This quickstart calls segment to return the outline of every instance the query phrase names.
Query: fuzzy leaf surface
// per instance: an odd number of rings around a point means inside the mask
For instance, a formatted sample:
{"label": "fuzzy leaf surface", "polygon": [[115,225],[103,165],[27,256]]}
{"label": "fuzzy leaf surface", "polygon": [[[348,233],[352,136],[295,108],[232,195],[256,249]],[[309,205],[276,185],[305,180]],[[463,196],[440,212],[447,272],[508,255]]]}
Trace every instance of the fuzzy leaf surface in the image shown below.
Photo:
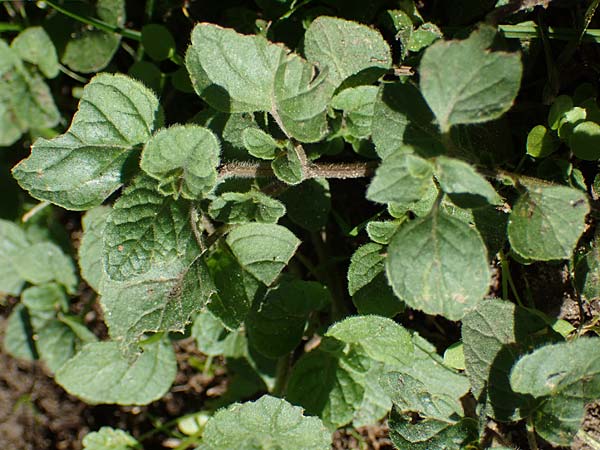
{"label": "fuzzy leaf surface", "polygon": [[430,314],[439,314],[451,320],[459,320],[481,300],[488,290],[490,279],[486,248],[479,234],[463,222],[440,211],[434,211],[427,216],[417,219],[401,228],[389,243],[386,267],[387,277],[396,295],[410,306],[424,311]]}
{"label": "fuzzy leaf surface", "polygon": [[522,67],[519,54],[488,50],[495,35],[495,30],[488,26],[482,26],[464,40],[438,41],[426,49],[420,64],[420,84],[423,95],[436,117],[442,133],[447,132],[454,125],[486,122],[498,118],[511,107],[520,87]]}
{"label": "fuzzy leaf surface", "polygon": [[84,450],[132,450],[139,447],[139,442],[128,433],[122,430],[104,426],[99,429],[98,431],[89,433],[82,440]]}
{"label": "fuzzy leaf surface", "polygon": [[164,195],[173,195],[176,199],[180,196],[187,199],[197,199],[211,190],[216,183],[219,160],[220,145],[216,136],[209,129],[196,125],[176,125],[159,131],[147,142],[142,153],[140,167],[149,175],[159,181],[158,190]]}
{"label": "fuzzy leaf surface", "polygon": [[9,221],[4,220],[0,220],[0,258],[3,262],[0,265],[0,293],[12,295],[19,295],[25,280],[17,269],[14,263],[15,258],[19,257],[21,253],[26,252],[30,244],[27,239],[24,231],[15,224]]}
{"label": "fuzzy leaf surface", "polygon": [[55,379],[66,391],[91,404],[145,405],[163,396],[169,389],[175,377],[177,368],[174,352],[170,343],[161,341],[145,345],[142,353],[130,359],[121,352],[118,342],[107,341],[88,344],[56,373]]}
{"label": "fuzzy leaf surface", "polygon": [[103,261],[103,238],[107,219],[112,209],[106,206],[99,206],[88,211],[82,218],[83,236],[78,251],[78,259],[81,275],[90,286],[98,293],[100,285],[104,276]]}
{"label": "fuzzy leaf surface", "polygon": [[140,83],[123,75],[101,74],[94,77],[85,87],[78,109],[67,132],[51,140],[38,139],[32,147],[32,154],[13,168],[13,174],[21,186],[37,199],[49,201],[67,209],[84,210],[100,204],[112,193],[122,185],[126,161],[132,155],[134,147],[144,143],[150,138],[159,115],[158,98]]}
{"label": "fuzzy leaf surface", "polygon": [[11,47],[23,61],[36,65],[46,78],[53,78],[57,76],[59,72],[59,64],[55,46],[46,32],[42,27],[37,26],[35,27],[29,27],[22,31],[11,43]]}
{"label": "fuzzy leaf surface", "polygon": [[537,185],[528,187],[527,192],[521,195],[513,207],[508,226],[508,236],[512,249],[524,258],[544,261],[570,258],[573,251],[585,227],[585,218],[590,210],[586,194],[577,189],[564,186],[547,186]]}
{"label": "fuzzy leaf surface", "polygon": [[300,242],[296,236],[286,228],[275,224],[250,223],[236,227],[228,234],[226,241],[231,250],[238,260],[242,267],[266,285],[270,285],[293,256]]}
{"label": "fuzzy leaf surface", "polygon": [[226,192],[222,194],[213,201],[209,208],[209,214],[212,218],[221,222],[233,224],[240,224],[254,221],[264,223],[275,223],[286,214],[285,206],[279,201],[254,189],[245,193],[231,192]]}
{"label": "fuzzy leaf surface", "polygon": [[218,411],[208,423],[203,433],[202,442],[198,450],[219,450],[229,448],[244,450],[290,448],[302,448],[314,450],[328,450],[331,445],[331,436],[319,418],[304,416],[301,408],[290,405],[287,401],[266,395],[255,401],[242,404],[234,404],[225,409]]}

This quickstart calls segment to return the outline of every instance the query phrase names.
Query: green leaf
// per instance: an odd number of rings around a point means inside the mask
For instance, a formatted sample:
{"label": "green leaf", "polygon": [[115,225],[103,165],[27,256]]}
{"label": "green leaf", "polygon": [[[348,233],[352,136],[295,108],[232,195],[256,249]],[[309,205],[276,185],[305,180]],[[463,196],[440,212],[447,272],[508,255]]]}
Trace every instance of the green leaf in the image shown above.
{"label": "green leaf", "polygon": [[33,332],[31,328],[29,315],[25,306],[21,304],[17,304],[11,313],[7,320],[6,327],[3,338],[3,348],[6,352],[14,357],[29,360],[37,359],[38,356],[33,339]]}
{"label": "green leaf", "polygon": [[35,332],[42,330],[47,324],[55,319],[58,312],[68,310],[68,301],[63,289],[57,283],[50,283],[31,287],[23,291],[22,296],[22,304],[27,307],[32,327]]}
{"label": "green leaf", "polygon": [[270,358],[278,358],[292,351],[301,341],[309,315],[313,311],[320,309],[325,305],[331,303],[331,297],[327,289],[322,285],[316,282],[296,280],[287,282],[283,281],[275,288],[267,292],[267,294],[262,300],[255,302],[245,321],[246,329],[249,342],[257,351]]}
{"label": "green leaf", "polygon": [[486,300],[481,303],[463,319],[462,332],[466,372],[470,380],[474,396],[481,401],[487,399],[489,415],[501,421],[517,420],[527,414],[533,406],[532,399],[515,392],[510,386],[509,377],[510,371],[517,359],[530,350],[538,343],[551,341],[559,338],[540,317],[507,301],[495,300]]}
{"label": "green leaf", "polygon": [[104,426],[97,431],[88,433],[83,439],[82,442],[84,450],[133,450],[139,448],[139,442],[128,433],[122,430]]}
{"label": "green leaf", "polygon": [[68,209],[84,210],[100,204],[123,183],[125,165],[135,146],[146,143],[160,118],[158,100],[153,93],[140,83],[122,75],[99,74],[86,85],[76,113],[68,132],[51,140],[38,139],[32,147],[31,156],[17,165],[12,171],[21,186],[37,199],[46,200]]}
{"label": "green leaf", "polygon": [[305,176],[301,161],[297,150],[293,147],[289,146],[286,150],[280,153],[271,163],[272,170],[278,179],[290,185],[296,185],[302,182]]}
{"label": "green leaf", "polygon": [[233,30],[206,23],[200,23],[194,28],[191,38],[191,45],[186,52],[186,65],[196,92],[215,109],[225,112],[239,112],[270,111],[272,107],[272,94],[276,70],[286,57],[287,49],[283,46],[270,43],[262,36],[247,36],[239,34]]}
{"label": "green leaf", "polygon": [[104,319],[109,329],[110,336],[114,339],[120,339],[129,344],[148,332],[176,332],[183,333],[192,314],[201,310],[209,302],[210,298],[215,292],[215,288],[205,263],[200,256],[187,268],[174,263],[166,266],[157,266],[143,275],[120,282],[105,280],[101,288],[101,302],[105,315]]}
{"label": "green leaf", "polygon": [[90,210],[83,216],[82,220],[83,234],[78,251],[78,260],[82,278],[98,293],[100,285],[104,276],[103,261],[103,240],[106,223],[108,217],[111,212],[111,208],[106,206],[100,206]]}
{"label": "green leaf", "polygon": [[[392,61],[390,48],[379,32],[365,25],[333,17],[322,16],[315,19],[307,30],[304,39],[304,50],[308,60],[318,65],[321,70],[328,68],[330,81],[337,87],[345,80],[351,76],[360,74],[366,77],[369,81],[362,84],[368,84],[375,80],[391,67]],[[372,70],[374,74],[368,74],[368,69]]]}
{"label": "green leaf", "polygon": [[421,25],[411,33],[410,39],[408,42],[408,51],[417,52],[429,46],[434,42],[443,37],[443,34],[439,28],[433,23],[428,22]]}
{"label": "green leaf", "polygon": [[516,363],[510,375],[510,385],[516,391],[546,400],[533,416],[536,431],[545,439],[556,445],[564,446],[569,445],[577,432],[583,419],[585,403],[600,398],[600,356],[599,350],[600,338],[580,338],[573,341],[546,345],[523,357]]}
{"label": "green leaf", "polygon": [[577,189],[562,186],[530,185],[525,193],[521,195],[513,207],[508,224],[508,236],[512,249],[521,256],[528,259],[547,261],[570,258],[573,251],[585,227],[585,217],[590,211],[586,194]]}
{"label": "green leaf", "polygon": [[22,253],[26,252],[30,244],[27,239],[24,231],[15,224],[9,221],[4,220],[0,220],[0,260],[3,262],[0,265],[0,293],[17,296],[20,292],[25,281],[17,269],[14,264],[14,259],[19,257]]}
{"label": "green leaf", "polygon": [[[112,59],[119,46],[121,39],[121,35],[117,33],[110,33],[80,23],[78,30],[72,33],[72,37],[67,43],[62,54],[61,61],[71,69],[78,72],[87,73],[95,73],[106,67]],[[125,0],[98,0],[92,4],[84,4],[82,12],[84,16],[96,17],[107,24],[123,27],[125,23]]]}
{"label": "green leaf", "polygon": [[144,405],[160,398],[168,391],[175,377],[177,369],[175,354],[170,343],[163,340],[143,345],[142,353],[130,358],[122,353],[119,344],[111,341],[86,344],[82,350],[59,369],[55,377],[56,382],[71,394],[91,404],[104,403],[126,405]]}
{"label": "green leaf", "polygon": [[426,160],[416,155],[406,152],[395,152],[383,160],[376,173],[367,191],[367,198],[375,202],[384,203],[392,202],[405,203],[416,201],[423,197],[428,187],[432,182],[432,176],[433,172],[431,164]]}
{"label": "green leaf", "polygon": [[598,247],[598,242],[595,242],[594,245],[590,251],[580,258],[575,267],[575,281],[577,289],[581,296],[590,302],[596,299],[600,298],[600,255]]}
{"label": "green leaf", "polygon": [[394,294],[387,282],[384,272],[384,247],[378,244],[368,243],[358,248],[352,256],[348,271],[348,290],[357,309],[360,314],[375,314],[387,317],[393,317],[403,309],[403,304]]}
{"label": "green leaf", "polygon": [[569,139],[569,145],[575,156],[582,160],[594,161],[600,159],[600,152],[598,148],[600,144],[600,125],[594,122],[589,121],[585,121],[579,123],[575,126]]}
{"label": "green leaf", "polygon": [[463,445],[474,435],[473,424],[466,420],[456,423],[441,421],[434,419],[427,419],[414,423],[410,416],[405,416],[401,414],[394,409],[389,419],[390,437],[394,445],[399,449],[424,450],[446,450],[467,448]]}
{"label": "green leaf", "polygon": [[0,146],[10,146],[26,131],[30,129],[38,129],[51,128],[57,125],[60,119],[60,114],[53,100],[50,90],[39,74],[29,71],[18,56],[16,51],[10,48],[4,41],[0,40],[0,91]]}
{"label": "green leaf", "polygon": [[50,242],[41,242],[29,246],[26,251],[14,256],[13,263],[15,269],[23,279],[33,284],[40,284],[52,281],[56,281],[64,286],[69,293],[74,293],[76,289],[78,281],[75,272],[75,267],[71,258],[64,254],[58,246]]}
{"label": "green leaf", "polygon": [[285,227],[273,224],[250,223],[236,227],[228,234],[226,241],[231,250],[242,266],[246,270],[266,285],[270,285],[274,281],[293,255],[300,243],[297,237]]}
{"label": "green leaf", "polygon": [[36,65],[46,78],[53,78],[57,76],[59,72],[59,66],[57,54],[54,45],[45,30],[41,27],[28,27],[20,33],[11,43],[11,47],[23,61]]}
{"label": "green leaf", "polygon": [[372,315],[350,317],[336,323],[330,327],[325,336],[332,337],[349,345],[360,346],[362,352],[374,360],[391,364],[405,365],[412,363],[413,353],[413,345],[410,335],[406,330],[391,319]]}
{"label": "green leaf", "polygon": [[488,26],[482,26],[464,40],[438,41],[426,49],[420,64],[420,84],[423,95],[436,116],[440,129],[444,133],[448,132],[453,125],[485,122],[498,118],[511,107],[520,87],[522,67],[519,54],[488,50],[495,35],[494,30]]}
{"label": "green leaf", "polygon": [[389,243],[393,236],[399,228],[402,222],[400,221],[370,221],[367,225],[366,229],[369,237],[374,242],[385,245]]}
{"label": "green leaf", "polygon": [[451,320],[459,320],[481,300],[489,288],[490,276],[485,245],[477,231],[461,221],[435,209],[430,215],[416,220],[402,227],[389,244],[386,265],[387,276],[396,295],[410,306],[430,314],[439,314]]}
{"label": "green leaf", "polygon": [[385,83],[381,86],[375,104],[372,125],[372,138],[379,156],[385,158],[407,145],[413,146],[424,156],[430,156],[438,154],[444,151],[438,129],[434,123],[434,116],[418,88],[410,82]]}
{"label": "green leaf", "polygon": [[167,27],[159,24],[147,24],[142,27],[141,34],[141,41],[145,51],[154,61],[162,61],[175,54],[176,48],[175,39]]}
{"label": "green leaf", "polygon": [[200,251],[194,238],[190,222],[190,205],[182,200],[174,200],[170,197],[164,197],[156,191],[156,182],[148,177],[142,176],[136,179],[117,201],[107,218],[104,233],[104,269],[110,279],[120,281],[145,273],[159,265],[166,265],[174,263],[180,267],[188,265]]}
{"label": "green leaf", "polygon": [[331,102],[331,107],[339,110],[343,110],[345,120],[344,125],[350,135],[357,138],[368,138],[371,134],[372,123],[374,114],[374,108],[379,89],[377,86],[360,86],[352,88],[344,89],[333,98]]}
{"label": "green leaf", "polygon": [[207,424],[202,436],[202,442],[198,450],[219,450],[231,448],[242,450],[267,449],[267,448],[327,450],[331,447],[331,436],[318,418],[304,416],[301,408],[293,406],[284,400],[266,395],[254,402],[249,402],[242,404],[235,404],[217,412]]}
{"label": "green leaf", "polygon": [[393,406],[390,398],[382,388],[379,382],[379,375],[386,370],[385,364],[373,361],[369,370],[365,375],[364,390],[362,401],[360,405],[355,409],[353,416],[352,424],[354,428],[366,426],[372,426],[377,423],[386,416]]}
{"label": "green leaf", "polygon": [[285,207],[281,202],[255,190],[244,193],[232,192],[226,192],[222,194],[213,201],[209,208],[209,215],[215,220],[226,223],[233,224],[240,224],[254,221],[264,223],[276,223],[279,219],[285,215]]}
{"label": "green leaf", "polygon": [[196,342],[198,349],[207,356],[217,356],[234,357],[238,356],[238,349],[241,339],[240,333],[227,331],[219,319],[208,310],[199,313],[192,326],[191,333]]}
{"label": "green leaf", "polygon": [[543,158],[555,152],[560,145],[560,141],[552,134],[548,130],[544,125],[537,125],[529,132],[526,145],[527,153],[535,158]]}
{"label": "green leaf", "polygon": [[443,156],[436,158],[436,169],[435,174],[442,190],[449,195],[452,200],[457,206],[465,208],[471,208],[485,206],[486,204],[497,205],[502,204],[502,200],[490,183],[469,164],[460,160]]}
{"label": "green leaf", "polygon": [[140,166],[146,173],[159,181],[158,190],[164,195],[174,195],[176,199],[180,196],[187,199],[196,199],[200,198],[214,187],[217,179],[217,168],[219,164],[219,156],[220,146],[217,137],[208,129],[195,125],[176,125],[159,131],[147,142],[142,153]]}
{"label": "green leaf", "polygon": [[58,320],[55,319],[50,321],[42,328],[38,330],[34,336],[36,337],[36,348],[40,358],[44,361],[50,371],[55,372],[68,360],[74,355],[77,338],[71,328]]}
{"label": "green leaf", "polygon": [[[310,231],[318,231],[327,224],[330,210],[331,210],[331,196],[329,188],[329,182],[325,179],[308,179],[297,185],[290,187],[280,195],[279,199],[284,203],[287,211],[287,217],[293,222],[301,227]],[[310,198],[310,202],[305,200]]]}
{"label": "green leaf", "polygon": [[560,95],[555,99],[550,108],[548,116],[548,124],[551,130],[559,130],[560,123],[566,113],[572,109],[574,105],[571,97],[564,95]]}
{"label": "green leaf", "polygon": [[271,160],[275,158],[277,150],[280,146],[270,135],[258,128],[246,128],[242,133],[242,138],[243,144],[249,154],[257,158]]}
{"label": "green leaf", "polygon": [[575,107],[564,113],[559,122],[558,136],[565,141],[569,141],[575,127],[579,124],[585,121],[587,117],[587,112],[584,108],[578,107]]}
{"label": "green leaf", "polygon": [[448,347],[444,352],[443,361],[446,366],[459,370],[465,370],[465,365],[464,346],[462,342],[456,342]]}
{"label": "green leaf", "polygon": [[212,254],[206,263],[216,288],[216,294],[212,296],[208,308],[228,329],[235,330],[243,323],[255,299],[264,295],[264,286],[253,276],[242,268],[234,256],[226,250],[222,249]]}

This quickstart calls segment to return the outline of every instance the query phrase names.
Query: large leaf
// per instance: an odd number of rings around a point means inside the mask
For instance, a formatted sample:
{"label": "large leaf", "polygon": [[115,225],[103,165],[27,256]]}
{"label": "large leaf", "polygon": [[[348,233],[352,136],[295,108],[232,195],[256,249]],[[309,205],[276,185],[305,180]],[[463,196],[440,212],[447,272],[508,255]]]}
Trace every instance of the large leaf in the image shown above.
{"label": "large leaf", "polygon": [[216,450],[231,449],[244,450],[267,449],[297,449],[328,450],[331,445],[331,436],[318,418],[304,416],[301,408],[295,407],[284,400],[269,396],[263,396],[258,401],[231,405],[227,409],[219,410],[207,424],[202,436],[202,442],[198,450]]}
{"label": "large leaf", "polygon": [[300,243],[297,237],[285,227],[274,224],[251,223],[237,226],[227,235],[226,242],[242,266],[250,273],[265,284],[270,285],[289,261],[295,252]]}
{"label": "large leaf", "polygon": [[489,288],[490,277],[485,246],[479,234],[465,223],[436,209],[427,216],[416,220],[401,228],[389,244],[386,265],[387,276],[396,295],[410,306],[424,311],[430,314],[439,314],[451,320],[459,320],[481,300]]}
{"label": "large leaf", "polygon": [[122,339],[127,345],[147,332],[165,332],[170,331],[183,333],[192,314],[204,308],[216,290],[203,260],[200,256],[188,267],[182,267],[174,263],[168,266],[158,266],[143,275],[120,282],[105,280],[101,287],[101,301],[105,314],[105,321],[109,328],[112,339]]}
{"label": "large leaf", "polygon": [[317,64],[321,70],[328,68],[330,81],[337,87],[348,77],[362,73],[363,77],[368,69],[377,69],[365,79],[372,81],[376,79],[391,67],[392,60],[389,46],[379,32],[365,25],[333,17],[322,16],[313,20],[306,32],[304,39],[304,51],[309,61]]}
{"label": "large leaf", "polygon": [[515,420],[527,415],[533,404],[532,399],[516,392],[510,386],[509,377],[510,371],[517,359],[540,342],[545,342],[557,339],[548,326],[540,317],[523,308],[506,301],[496,300],[486,300],[481,303],[463,319],[462,332],[466,369],[475,397],[488,402],[488,414],[497,419],[504,421]]}
{"label": "large leaf", "polygon": [[76,114],[68,131],[52,140],[38,139],[32,147],[31,156],[17,165],[12,171],[21,186],[36,198],[49,201],[68,209],[83,210],[101,204],[108,196],[122,185],[125,175],[125,165],[134,148],[148,140],[160,118],[158,100],[155,95],[140,83],[122,75],[99,74],[86,85]]}
{"label": "large leaf", "polygon": [[583,418],[585,403],[600,398],[600,338],[581,338],[574,341],[546,345],[523,357],[515,365],[510,375],[510,386],[516,391],[545,400],[533,415],[535,430],[545,439],[556,445],[568,446],[580,427]]}
{"label": "large leaf", "polygon": [[180,196],[189,199],[196,199],[209,192],[214,186],[216,182],[220,147],[218,139],[211,131],[203,127],[195,125],[176,125],[159,131],[146,144],[143,151],[140,166],[146,173],[159,181],[158,190],[165,195],[174,195],[176,199]]}
{"label": "large leaf", "polygon": [[83,234],[78,251],[78,260],[82,278],[98,293],[104,275],[103,262],[103,240],[106,221],[112,209],[106,206],[100,206],[90,210],[83,216],[82,220]]}
{"label": "large leaf", "polygon": [[187,202],[160,195],[156,189],[157,183],[148,177],[141,176],[137,178],[118,200],[108,216],[104,232],[104,268],[109,278],[120,281],[145,273],[157,265],[174,263],[182,267],[190,263],[199,252],[191,227],[190,206]]}
{"label": "large leaf", "polygon": [[508,226],[508,235],[511,246],[514,251],[524,258],[543,261],[570,258],[573,251],[585,227],[585,218],[590,209],[586,194],[577,189],[561,186],[533,185],[528,187],[527,192],[521,195],[513,207]]}
{"label": "large leaf", "polygon": [[433,167],[427,160],[408,152],[395,152],[383,160],[380,166],[379,166],[367,192],[367,199],[381,203],[395,202],[400,203],[409,203],[418,200],[423,197],[432,181]]}
{"label": "large leaf", "polygon": [[246,329],[250,344],[258,351],[267,357],[274,358],[280,357],[292,351],[300,343],[310,313],[319,309],[331,302],[330,295],[324,286],[316,282],[296,280],[289,282],[282,282],[275,288],[269,291],[265,297],[260,301],[255,302],[245,321]]}
{"label": "large leaf", "polygon": [[67,392],[80,398],[88,403],[114,403],[124,405],[142,405],[147,404],[163,396],[169,389],[175,377],[177,369],[175,354],[170,343],[163,340],[143,345],[142,353],[130,358],[122,353],[118,343],[109,341],[87,344],[56,373],[55,379]]}
{"label": "large leaf", "polygon": [[374,108],[374,114],[372,124],[372,138],[379,156],[385,158],[406,145],[414,146],[424,156],[434,155],[443,152],[440,134],[434,123],[434,116],[417,87],[410,82],[385,83],[381,87]]}
{"label": "large leaf", "polygon": [[442,133],[447,133],[452,125],[486,122],[498,118],[511,107],[520,87],[522,67],[519,54],[488,50],[495,36],[495,30],[488,26],[482,26],[464,40],[439,41],[428,47],[423,56],[420,66],[420,84],[423,95],[436,117]]}
{"label": "large leaf", "polygon": [[4,220],[0,220],[0,260],[3,262],[0,265],[0,293],[12,295],[18,295],[25,281],[25,279],[19,272],[15,266],[14,260],[27,250],[30,244],[27,239],[24,231],[15,224],[9,221]]}

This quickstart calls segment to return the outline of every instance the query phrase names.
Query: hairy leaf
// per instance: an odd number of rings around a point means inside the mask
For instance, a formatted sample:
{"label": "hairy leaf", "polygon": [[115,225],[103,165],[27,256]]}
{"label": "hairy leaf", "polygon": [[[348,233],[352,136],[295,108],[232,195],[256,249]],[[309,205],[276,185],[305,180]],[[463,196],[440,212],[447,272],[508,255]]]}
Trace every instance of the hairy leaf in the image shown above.
{"label": "hairy leaf", "polygon": [[91,404],[104,403],[126,405],[145,405],[163,396],[169,389],[175,377],[177,368],[174,350],[169,342],[161,341],[150,343],[143,346],[141,354],[136,355],[131,359],[122,353],[118,343],[107,341],[88,344],[83,347],[81,351],[60,368],[56,374],[55,379],[66,391]]}
{"label": "hairy leaf", "polygon": [[208,423],[203,433],[202,440],[199,450],[219,450],[229,448],[244,450],[275,448],[302,448],[314,450],[329,450],[331,443],[331,436],[318,418],[304,416],[301,408],[292,406],[285,400],[265,395],[256,401],[243,404],[235,404],[216,413]]}
{"label": "hairy leaf", "polygon": [[527,191],[521,195],[513,207],[508,226],[508,236],[512,249],[521,256],[528,259],[545,261],[570,258],[573,251],[585,227],[585,218],[590,209],[585,193],[577,189],[562,186],[529,185]]}
{"label": "hairy leaf", "polygon": [[217,138],[209,129],[195,125],[176,125],[159,131],[146,144],[143,151],[140,166],[147,174],[159,181],[158,190],[164,195],[173,195],[176,199],[180,196],[187,199],[196,199],[200,198],[214,187],[217,179],[217,167],[219,163],[219,156],[220,146]]}
{"label": "hairy leaf", "polygon": [[463,222],[436,210],[427,216],[416,220],[402,227],[390,242],[386,264],[387,276],[396,295],[410,306],[424,311],[430,314],[439,314],[451,320],[459,320],[481,300],[488,290],[490,279],[486,248],[479,234]]}
{"label": "hairy leaf", "polygon": [[11,47],[23,61],[36,65],[46,78],[53,78],[57,76],[59,72],[59,66],[58,59],[55,47],[47,33],[42,27],[37,26],[35,27],[29,27],[22,31],[11,43]]}
{"label": "hairy leaf", "polygon": [[125,431],[104,426],[97,431],[88,433],[83,439],[82,442],[84,450],[132,450],[139,447],[138,441]]}
{"label": "hairy leaf", "polygon": [[209,208],[209,214],[214,219],[225,223],[238,224],[255,221],[265,223],[276,223],[279,219],[285,215],[285,207],[281,202],[255,190],[244,193],[232,192],[223,193],[212,202]]}
{"label": "hairy leaf", "polygon": [[[287,212],[287,216],[291,221],[305,229],[312,231],[316,231],[322,228],[327,223],[331,206],[331,197],[328,180],[324,179],[308,179],[297,185],[289,188],[279,197],[286,207]],[[310,202],[305,201],[310,198]]]}
{"label": "hairy leaf", "polygon": [[270,285],[292,257],[300,243],[297,237],[285,227],[273,224],[249,223],[234,228],[227,236],[226,242],[242,266],[246,270],[266,285]]}
{"label": "hairy leaf", "polygon": [[15,258],[17,258],[24,252],[26,252],[30,244],[27,239],[24,231],[15,224],[9,221],[4,220],[0,220],[0,260],[3,262],[0,265],[0,293],[15,295],[19,294],[26,279],[18,271],[14,263]]}
{"label": "hairy leaf", "polygon": [[420,85],[424,96],[436,117],[442,133],[447,133],[452,125],[486,122],[498,118],[511,107],[520,87],[522,67],[519,54],[488,50],[495,35],[494,29],[488,26],[482,26],[464,40],[439,41],[428,47],[423,56],[420,66]]}
{"label": "hairy leaf", "polygon": [[104,276],[103,259],[103,238],[107,219],[112,209],[106,206],[100,206],[90,210],[83,216],[82,220],[83,234],[78,251],[78,260],[82,278],[98,293],[100,285]]}
{"label": "hairy leaf", "polygon": [[352,136],[358,138],[368,138],[371,134],[372,123],[374,112],[374,107],[379,89],[375,86],[360,86],[352,88],[344,89],[332,99],[331,106],[336,109],[343,110],[345,121],[344,125],[348,133]]}
{"label": "hairy leaf", "polygon": [[6,327],[3,339],[3,349],[9,354],[17,358],[28,360],[33,360],[38,357],[34,342],[32,338],[33,332],[31,328],[29,315],[25,306],[21,304],[17,304],[11,313],[7,320]]}
{"label": "hairy leaf", "polygon": [[21,186],[37,199],[46,200],[68,209],[83,210],[99,205],[113,192],[122,185],[125,174],[125,165],[134,148],[148,140],[160,118],[158,100],[155,95],[140,83],[122,75],[101,74],[94,77],[85,87],[77,110],[68,132],[51,140],[38,139],[32,147],[31,156],[18,164],[12,171]]}

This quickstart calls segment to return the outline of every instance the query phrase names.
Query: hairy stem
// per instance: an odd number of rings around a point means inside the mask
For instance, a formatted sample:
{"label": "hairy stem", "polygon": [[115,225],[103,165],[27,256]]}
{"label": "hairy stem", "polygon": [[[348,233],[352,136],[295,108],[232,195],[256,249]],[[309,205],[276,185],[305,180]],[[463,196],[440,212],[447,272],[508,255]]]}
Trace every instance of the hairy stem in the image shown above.
{"label": "hairy stem", "polygon": [[[372,177],[378,162],[368,162],[342,163],[314,163],[308,162],[306,166],[305,175],[305,179],[316,178],[327,178],[346,179]],[[248,163],[244,162],[232,162],[223,164],[219,169],[219,178],[237,177],[238,178],[270,178],[275,176],[269,162]]]}

